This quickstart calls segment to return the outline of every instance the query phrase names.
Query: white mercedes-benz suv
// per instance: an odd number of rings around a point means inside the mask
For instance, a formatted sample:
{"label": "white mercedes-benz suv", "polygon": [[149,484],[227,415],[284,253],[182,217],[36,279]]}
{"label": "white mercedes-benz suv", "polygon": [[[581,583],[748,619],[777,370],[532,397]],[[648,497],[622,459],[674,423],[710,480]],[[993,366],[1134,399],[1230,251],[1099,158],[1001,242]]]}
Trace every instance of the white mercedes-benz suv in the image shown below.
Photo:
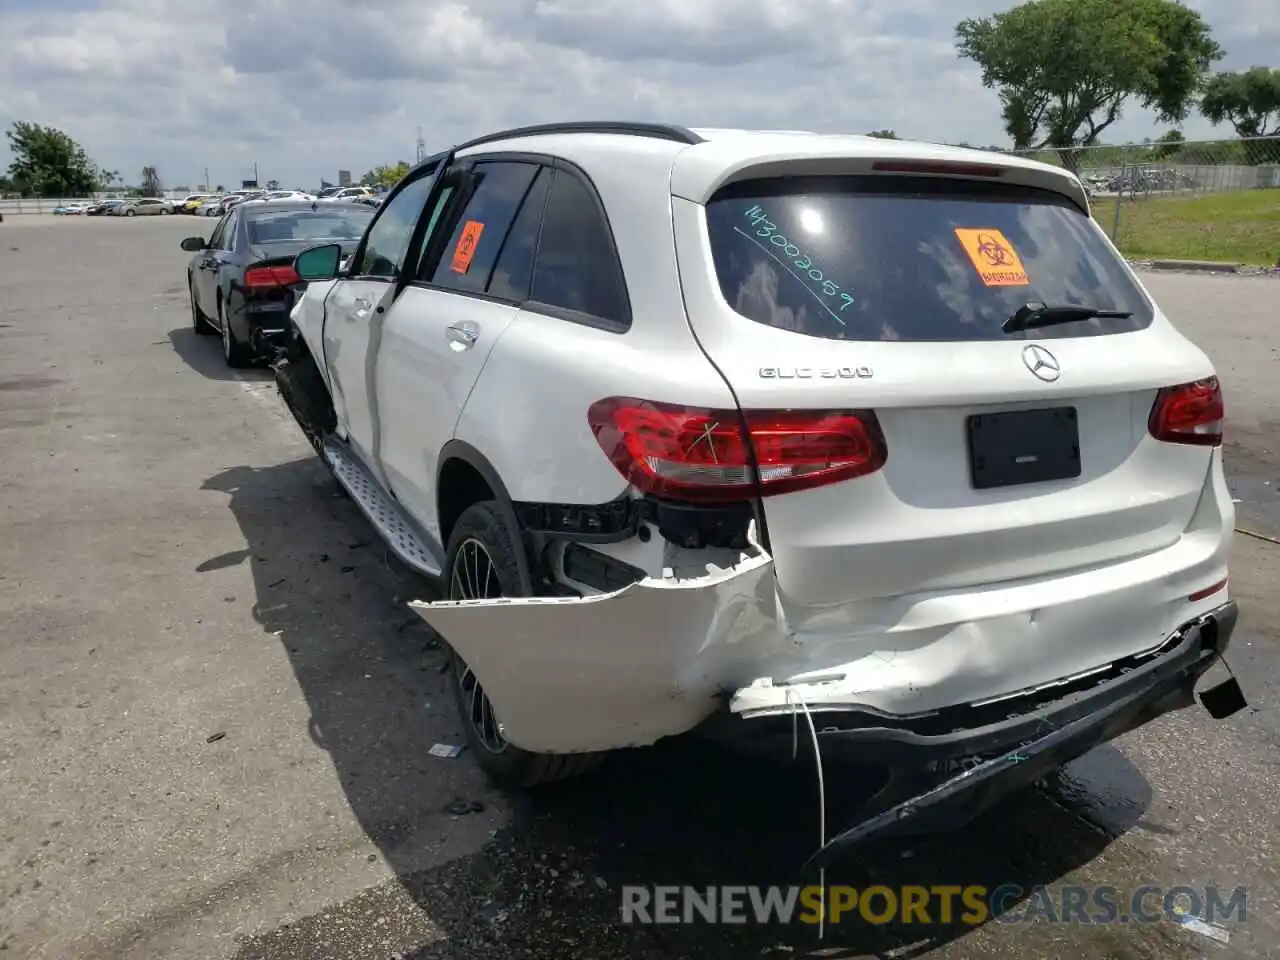
{"label": "white mercedes-benz suv", "polygon": [[324,460],[401,559],[443,585],[445,600],[412,605],[453,651],[457,699],[475,755],[490,773],[526,785],[585,770],[607,752],[702,728],[747,743],[790,742],[797,712],[808,714],[822,748],[949,780],[945,793],[1026,781],[1166,711],[1192,703],[1195,684],[1225,648],[1237,618],[1226,584],[1234,515],[1222,465],[1223,396],[1210,359],[1175,328],[1090,215],[1087,193],[1073,173],[1018,157],[921,143],[797,132],[702,130],[647,124],[570,122],[487,135],[423,161],[390,193],[346,267],[335,244],[306,250],[294,265],[309,286],[293,312],[293,341],[275,365],[283,396]]}

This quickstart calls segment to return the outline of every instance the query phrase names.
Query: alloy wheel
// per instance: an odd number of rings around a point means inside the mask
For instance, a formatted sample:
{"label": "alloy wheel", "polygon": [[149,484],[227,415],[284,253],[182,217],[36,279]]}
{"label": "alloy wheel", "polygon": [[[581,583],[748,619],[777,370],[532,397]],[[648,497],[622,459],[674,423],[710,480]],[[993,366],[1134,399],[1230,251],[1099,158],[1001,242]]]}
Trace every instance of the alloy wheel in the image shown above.
{"label": "alloy wheel", "polygon": [[[492,599],[501,596],[501,587],[493,560],[484,544],[473,538],[468,538],[459,546],[449,584],[449,600],[465,600]],[[455,652],[454,657],[456,674],[468,715],[465,719],[472,727],[478,739],[485,749],[494,754],[505,752],[508,745],[501,731],[490,701],[472,670]]]}

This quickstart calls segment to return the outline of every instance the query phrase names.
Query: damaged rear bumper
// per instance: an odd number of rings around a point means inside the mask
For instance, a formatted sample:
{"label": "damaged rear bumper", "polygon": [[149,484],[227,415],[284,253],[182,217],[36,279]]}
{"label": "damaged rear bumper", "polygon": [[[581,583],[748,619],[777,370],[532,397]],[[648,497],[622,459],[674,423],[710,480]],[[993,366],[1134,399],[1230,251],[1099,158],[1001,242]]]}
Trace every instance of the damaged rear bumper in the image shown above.
{"label": "damaged rear bumper", "polygon": [[263,301],[250,300],[246,305],[244,314],[247,331],[247,340],[251,350],[258,356],[272,356],[281,348],[287,346],[290,327],[290,312],[294,303],[294,299],[272,299]]}
{"label": "damaged rear bumper", "polygon": [[[911,735],[935,735],[919,717],[947,717],[948,730],[981,727],[987,714],[1029,691],[1055,698],[1096,682],[1111,666],[1128,658],[1144,664],[1187,621],[1224,602],[1228,542],[1213,530],[1191,531],[1167,550],[1107,565],[1013,583],[813,608],[792,603],[778,586],[772,558],[761,552],[725,569],[709,567],[704,575],[643,579],[612,592],[582,597],[542,597],[410,604],[470,666],[491,700],[509,743],[543,753],[579,753],[643,746],[692,730],[727,711],[746,728],[766,732],[770,716],[790,727],[795,702],[803,699],[822,728],[858,717],[885,717],[915,724],[885,740],[849,732],[846,739],[867,757],[908,747]],[[1209,582],[1224,585],[1213,598],[1187,600]]]}
{"label": "damaged rear bumper", "polygon": [[[1163,646],[1138,662],[1120,661],[1087,688],[1045,702],[1033,693],[1002,701],[1007,716],[975,726],[945,730],[948,724],[972,721],[956,712],[927,718],[842,717],[842,726],[818,732],[821,746],[838,741],[857,746],[860,756],[892,759],[904,775],[891,779],[886,789],[873,800],[871,813],[827,842],[810,860],[808,866],[820,867],[864,842],[950,829],[977,816],[997,800],[1036,781],[1084,753],[1166,713],[1193,704],[1196,682],[1226,650],[1239,615],[1233,600],[1183,625]],[[791,736],[790,719],[777,735]],[[754,723],[775,723],[779,718],[771,717]]]}

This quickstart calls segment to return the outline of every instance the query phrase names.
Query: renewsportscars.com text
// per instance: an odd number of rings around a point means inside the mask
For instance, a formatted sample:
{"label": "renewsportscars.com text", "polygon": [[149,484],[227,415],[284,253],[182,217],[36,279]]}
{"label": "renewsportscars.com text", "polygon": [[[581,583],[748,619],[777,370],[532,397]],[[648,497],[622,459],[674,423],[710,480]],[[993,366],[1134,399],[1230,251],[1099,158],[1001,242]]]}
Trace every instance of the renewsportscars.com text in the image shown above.
{"label": "renewsportscars.com text", "polygon": [[1207,887],[1145,885],[1126,891],[1113,886],[1039,886],[1027,888],[1011,884],[993,888],[977,885],[830,887],[813,886],[771,887],[728,886],[703,888],[622,886],[621,916],[624,923],[657,924],[721,923],[726,924],[826,923],[981,924],[990,921],[1009,923],[1045,922],[1077,924],[1154,923],[1194,916],[1212,922],[1245,920],[1247,892],[1242,886],[1229,890]]}

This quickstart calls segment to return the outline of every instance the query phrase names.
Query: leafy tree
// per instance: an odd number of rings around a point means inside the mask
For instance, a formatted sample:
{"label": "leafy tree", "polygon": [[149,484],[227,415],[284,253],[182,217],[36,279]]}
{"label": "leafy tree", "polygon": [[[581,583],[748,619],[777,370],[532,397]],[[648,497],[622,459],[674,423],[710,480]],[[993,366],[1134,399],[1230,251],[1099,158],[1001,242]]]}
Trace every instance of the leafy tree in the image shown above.
{"label": "leafy tree", "polygon": [[139,188],[143,195],[147,197],[161,197],[163,190],[162,184],[156,166],[144,166],[141,173],[141,180]]}
{"label": "leafy tree", "polygon": [[266,189],[270,191],[277,191],[280,189],[279,182],[275,179],[267,181],[266,185]]}
{"label": "leafy tree", "polygon": [[1280,137],[1280,69],[1255,67],[1243,72],[1222,72],[1211,77],[1205,85],[1200,105],[1201,113],[1215,125],[1230,121],[1239,137]]}
{"label": "leafy tree", "polygon": [[9,179],[19,191],[46,197],[89,195],[99,186],[99,170],[80,145],[61,130],[26,121],[16,121],[6,133],[13,159],[8,168]]}
{"label": "leafy tree", "polygon": [[867,136],[874,138],[896,140],[900,139],[892,129],[884,129],[880,130],[875,130],[868,133]]}
{"label": "leafy tree", "polygon": [[393,186],[409,172],[409,164],[403,161],[395,165],[385,165],[376,167],[368,172],[361,178],[360,183],[366,186],[385,186],[389,188]]}
{"label": "leafy tree", "polygon": [[1181,131],[1176,129],[1168,131],[1151,144],[1151,157],[1156,160],[1164,160],[1177,154],[1185,145],[1185,138]]}
{"label": "leafy tree", "polygon": [[1094,145],[1103,131],[1119,120],[1127,100],[1155,111],[1160,121],[1174,123],[1186,118],[1210,65],[1223,55],[1201,15],[1173,0],[1032,0],[1006,12],[960,22],[956,28],[957,53],[981,66],[984,86],[998,90],[1005,127],[1016,149],[1056,148],[1069,168],[1077,167],[1077,147]]}

